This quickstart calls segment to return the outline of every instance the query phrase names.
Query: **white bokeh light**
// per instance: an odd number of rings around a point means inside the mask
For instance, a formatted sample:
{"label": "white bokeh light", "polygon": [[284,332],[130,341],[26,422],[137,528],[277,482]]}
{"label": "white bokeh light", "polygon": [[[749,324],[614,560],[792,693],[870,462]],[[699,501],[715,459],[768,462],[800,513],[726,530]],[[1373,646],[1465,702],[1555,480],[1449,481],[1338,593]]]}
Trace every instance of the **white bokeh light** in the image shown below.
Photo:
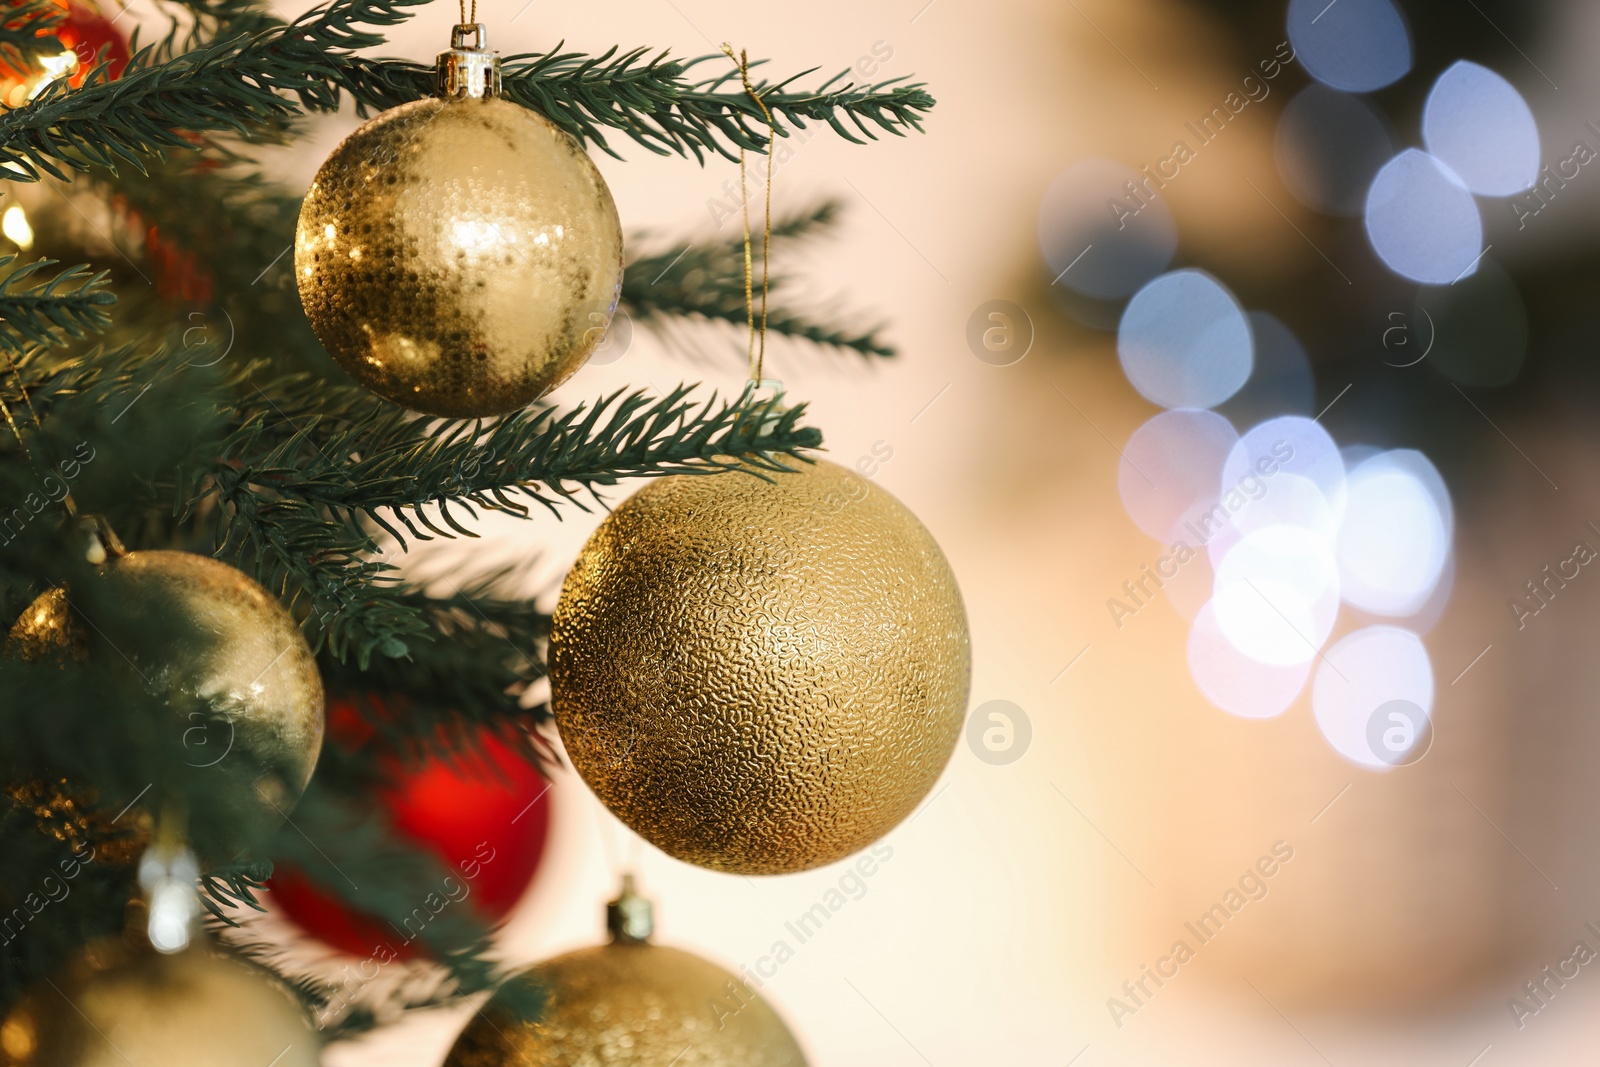
{"label": "white bokeh light", "polygon": [[1216,706],[1229,713],[1240,717],[1257,719],[1274,717],[1287,710],[1301,693],[1310,674],[1310,662],[1285,666],[1265,664],[1244,655],[1233,645],[1220,628],[1213,604],[1207,603],[1198,612],[1188,635],[1187,656],[1192,677],[1203,695]]}
{"label": "white bokeh light", "polygon": [[1349,605],[1373,614],[1396,617],[1412,616],[1425,606],[1438,583],[1450,553],[1451,523],[1448,506],[1441,507],[1442,482],[1434,471],[1435,485],[1427,485],[1417,471],[1418,466],[1433,467],[1417,452],[1406,454],[1382,453],[1353,470],[1348,477],[1346,505],[1338,536],[1337,549],[1342,596]]}
{"label": "white bokeh light", "polygon": [[1118,353],[1125,375],[1140,393],[1153,402],[1167,408],[1209,408],[1228,399],[1242,387],[1251,374],[1254,360],[1254,338],[1244,313],[1230,292],[1218,281],[1201,270],[1185,269],[1164,274],[1143,287],[1130,301],[1119,324]]}
{"label": "white bokeh light", "polygon": [[1408,471],[1386,464],[1380,455],[1350,472],[1349,491],[1339,532],[1339,583],[1348,605],[1376,614],[1407,616],[1422,608],[1445,566],[1445,558],[1450,552],[1450,539],[1433,497]]}
{"label": "white bokeh light", "polygon": [[1227,552],[1217,570],[1212,603],[1220,631],[1241,654],[1266,665],[1287,666],[1308,663],[1330,636],[1338,614],[1340,597],[1338,569],[1332,546],[1316,532],[1300,526],[1273,526],[1245,535]]}
{"label": "white bokeh light", "polygon": [[1441,474],[1429,458],[1420,451],[1412,449],[1397,449],[1381,453],[1384,463],[1406,472],[1416,479],[1421,487],[1432,497],[1445,529],[1447,545],[1453,535],[1454,525],[1454,509],[1451,495]]}
{"label": "white bokeh light", "polygon": [[1240,485],[1247,476],[1254,474],[1262,477],[1268,484],[1268,496],[1272,491],[1271,483],[1278,473],[1290,473],[1311,480],[1336,516],[1341,511],[1344,496],[1345,468],[1337,443],[1318,421],[1301,416],[1282,416],[1259,424],[1243,434],[1223,465],[1222,486],[1224,491]]}
{"label": "white bokeh light", "polygon": [[1366,230],[1375,252],[1390,269],[1414,282],[1448,285],[1471,273],[1483,251],[1483,226],[1477,203],[1460,177],[1432,155],[1414,148],[1401,152],[1378,172],[1369,191],[1365,211]]}
{"label": "white bokeh light", "polygon": [[1430,659],[1420,638],[1410,630],[1384,625],[1364,628],[1343,638],[1327,651],[1317,667],[1312,686],[1312,707],[1320,732],[1339,754],[1362,766],[1379,770],[1389,770],[1393,764],[1375,753],[1369,740],[1370,721],[1379,708],[1393,700],[1409,701],[1431,720],[1434,696],[1434,682]]}
{"label": "white bokeh light", "polygon": [[1222,464],[1239,437],[1229,420],[1208,410],[1178,409],[1159,413],[1137,429],[1122,449],[1118,473],[1119,492],[1130,516],[1145,533],[1164,542],[1171,538],[1181,519],[1198,504],[1215,501]]}
{"label": "white bokeh light", "polygon": [[1396,82],[1409,71],[1412,63],[1411,43],[1405,20],[1391,0],[1290,0],[1287,16],[1287,32],[1300,62],[1310,75],[1326,85],[1348,92],[1370,92]]}
{"label": "white bokeh light", "polygon": [[1313,531],[1329,544],[1333,543],[1339,529],[1339,518],[1318,485],[1309,478],[1286,471],[1281,471],[1269,478],[1246,478],[1239,488],[1246,492],[1242,505],[1233,516],[1230,526],[1209,542],[1207,548],[1213,562],[1218,563],[1242,536],[1278,525],[1297,526]]}
{"label": "white bokeh light", "polygon": [[1473,193],[1486,196],[1509,196],[1532,188],[1540,168],[1540,140],[1534,116],[1521,94],[1505,78],[1483,66],[1463,60],[1448,68],[1435,82],[1424,109],[1422,131],[1429,152],[1451,169]]}

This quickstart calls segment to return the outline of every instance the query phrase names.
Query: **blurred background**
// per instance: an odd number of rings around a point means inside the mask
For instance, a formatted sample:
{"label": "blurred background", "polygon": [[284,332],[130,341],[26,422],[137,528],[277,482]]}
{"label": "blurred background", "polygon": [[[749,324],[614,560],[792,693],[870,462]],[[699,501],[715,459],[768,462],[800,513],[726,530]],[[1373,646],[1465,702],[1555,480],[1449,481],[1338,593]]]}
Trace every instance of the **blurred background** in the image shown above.
{"label": "blurred background", "polygon": [[[1587,839],[1600,798],[1592,622],[1600,603],[1600,447],[1595,432],[1600,270],[1600,6],[1576,3],[1205,0],[819,0],[802,8],[702,0],[629,0],[595,6],[485,0],[479,11],[501,53],[649,45],[698,56],[727,41],[788,71],[925,80],[939,101],[924,135],[858,147],[826,134],[801,141],[775,171],[777,212],[837,196],[847,211],[835,239],[780,253],[810,301],[886,321],[902,356],[881,366],[780,346],[766,367],[811,408],[834,461],[860,467],[913,508],[944,546],[966,594],[974,638],[973,724],[943,779],[871,878],[841,886],[844,866],[781,878],[739,879],[685,866],[633,840],[570,774],[554,782],[551,852],[502,936],[506,959],[527,962],[599,940],[601,907],[628,868],[657,903],[660,939],[752,971],[795,918],[836,888],[850,899],[765,982],[817,1067],[1005,1064],[1552,1064],[1592,1047],[1600,973],[1600,860]],[[732,164],[655,157],[628,145],[625,163],[597,156],[630,232],[705,234],[730,226]],[[715,338],[692,360],[640,334],[566,384],[558,400],[697,379],[736,389],[744,377],[739,340]],[[549,597],[599,515],[494,524],[487,543],[449,548],[420,562],[460,577],[508,560],[539,559],[535,580]],[[338,1066],[440,1062],[464,1017],[429,1014],[331,1054]],[[359,119],[344,113],[273,164],[298,187]],[[426,60],[445,45],[454,6],[404,25],[391,51]]]}

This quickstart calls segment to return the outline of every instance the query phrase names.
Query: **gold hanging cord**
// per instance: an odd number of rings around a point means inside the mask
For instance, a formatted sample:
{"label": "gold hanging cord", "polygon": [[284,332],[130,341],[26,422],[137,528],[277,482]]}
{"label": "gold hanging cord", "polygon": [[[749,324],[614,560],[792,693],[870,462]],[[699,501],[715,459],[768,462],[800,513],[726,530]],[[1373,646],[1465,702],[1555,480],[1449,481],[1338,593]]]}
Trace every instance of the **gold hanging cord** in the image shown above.
{"label": "gold hanging cord", "polygon": [[[5,401],[0,395],[0,412],[3,412],[5,420],[16,438],[26,459],[31,463],[33,459],[9,405]],[[16,379],[25,399],[27,395],[15,362],[8,350],[8,362],[13,375]],[[35,426],[39,425],[36,412],[34,416]],[[28,400],[28,407],[32,410],[31,400]]]}
{"label": "gold hanging cord", "polygon": [[[42,431],[41,421],[28,393],[13,352],[8,348],[6,352],[8,367],[32,419],[35,428]],[[30,464],[36,464],[34,457],[28,447],[10,407],[0,396],[0,412],[16,438],[24,456]],[[78,511],[69,489],[63,496],[62,501],[70,517],[77,518]]]}
{"label": "gold hanging cord", "polygon": [[771,210],[773,177],[772,145],[776,136],[775,124],[770,111],[750,81],[747,53],[742,49],[736,56],[729,44],[724,43],[721,50],[737,64],[745,92],[758,106],[769,128],[765,185],[765,209],[762,264],[761,313],[759,333],[756,326],[753,293],[752,241],[746,180],[746,152],[741,144],[739,155],[744,242],[744,279],[749,335],[748,353],[751,381],[763,381],[765,339],[767,330],[770,275]]}

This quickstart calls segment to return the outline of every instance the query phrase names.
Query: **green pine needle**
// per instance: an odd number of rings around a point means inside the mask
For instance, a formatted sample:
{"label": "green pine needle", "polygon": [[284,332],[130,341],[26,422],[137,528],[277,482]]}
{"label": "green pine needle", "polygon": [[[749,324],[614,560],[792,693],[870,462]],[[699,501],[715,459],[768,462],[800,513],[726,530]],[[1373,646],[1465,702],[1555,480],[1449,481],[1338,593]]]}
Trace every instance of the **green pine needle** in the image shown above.
{"label": "green pine needle", "polygon": [[39,276],[57,262],[43,258],[15,266],[17,256],[0,256],[0,332],[0,347],[19,354],[28,347],[62,344],[66,339],[81,339],[106,329],[112,320],[105,309],[116,302],[116,296],[106,288],[107,272],[92,273],[88,265],[69,266],[50,276]]}

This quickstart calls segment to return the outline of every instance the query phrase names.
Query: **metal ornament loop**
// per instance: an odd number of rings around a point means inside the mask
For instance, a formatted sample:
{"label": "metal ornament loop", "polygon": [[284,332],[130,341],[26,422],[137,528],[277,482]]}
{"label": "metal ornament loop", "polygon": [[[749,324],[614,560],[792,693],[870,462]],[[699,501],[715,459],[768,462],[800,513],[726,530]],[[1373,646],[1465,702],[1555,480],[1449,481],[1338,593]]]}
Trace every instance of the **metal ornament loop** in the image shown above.
{"label": "metal ornament loop", "polygon": [[461,23],[452,28],[450,50],[440,53],[437,58],[438,91],[442,97],[479,99],[499,96],[501,91],[500,56],[488,48],[486,26],[478,23]]}

